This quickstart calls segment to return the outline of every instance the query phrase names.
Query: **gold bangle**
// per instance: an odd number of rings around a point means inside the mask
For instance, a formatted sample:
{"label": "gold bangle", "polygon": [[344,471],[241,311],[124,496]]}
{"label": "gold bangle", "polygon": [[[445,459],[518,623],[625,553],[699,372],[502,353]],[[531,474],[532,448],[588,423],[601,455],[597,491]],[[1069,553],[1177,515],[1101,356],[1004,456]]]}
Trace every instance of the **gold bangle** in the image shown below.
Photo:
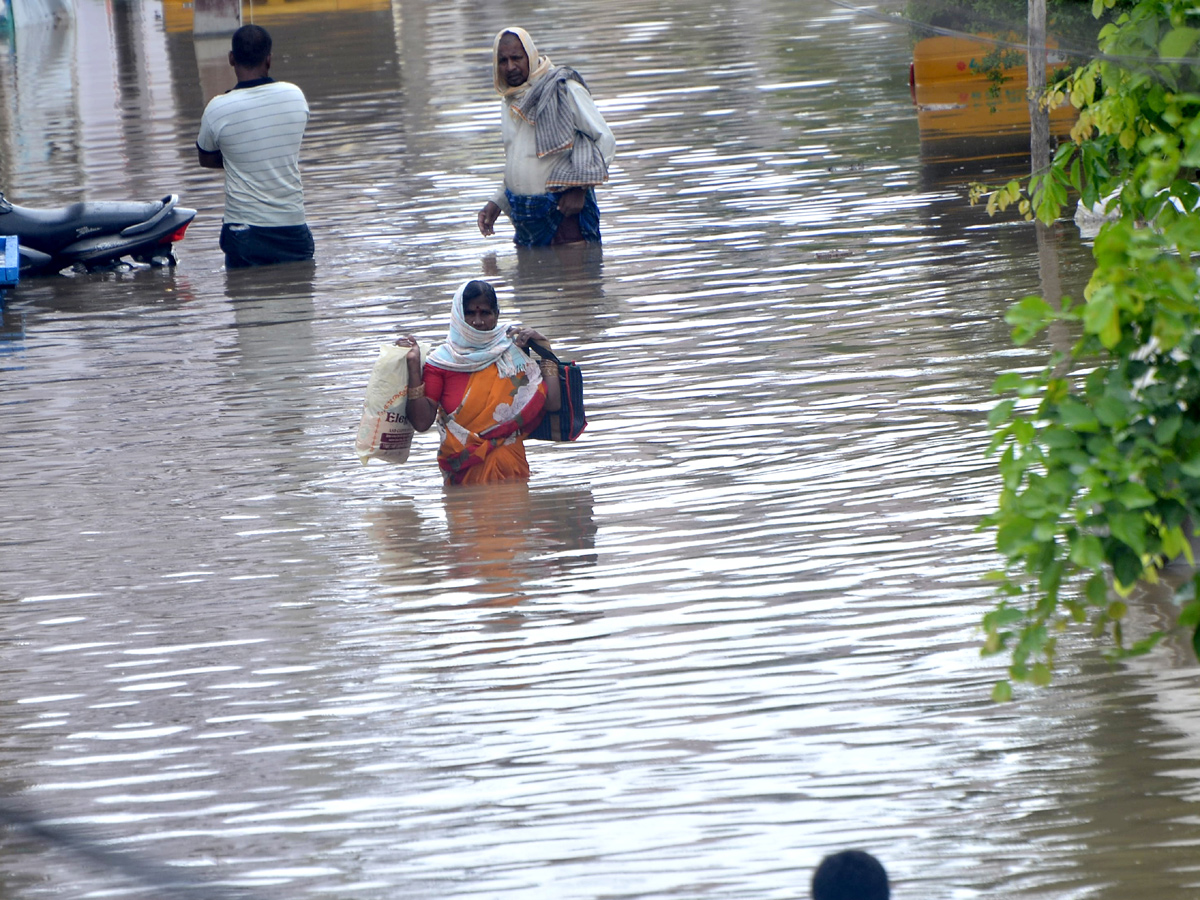
{"label": "gold bangle", "polygon": [[407,400],[411,401],[412,400],[423,398],[425,397],[425,386],[422,382],[422,384],[409,388],[407,395]]}

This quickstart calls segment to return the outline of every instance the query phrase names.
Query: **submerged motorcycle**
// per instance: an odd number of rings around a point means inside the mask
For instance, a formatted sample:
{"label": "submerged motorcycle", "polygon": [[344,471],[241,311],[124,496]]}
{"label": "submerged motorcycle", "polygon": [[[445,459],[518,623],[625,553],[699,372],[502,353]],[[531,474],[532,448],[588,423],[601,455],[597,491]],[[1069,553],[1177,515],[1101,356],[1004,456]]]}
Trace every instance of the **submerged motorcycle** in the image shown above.
{"label": "submerged motorcycle", "polygon": [[173,194],[156,201],[83,201],[56,208],[36,209],[11,204],[0,191],[0,236],[17,236],[19,245],[20,276],[54,274],[69,266],[78,266],[90,271],[116,267],[125,257],[153,266],[174,266],[177,262],[172,245],[181,240],[196,214],[196,210],[179,206],[179,197]]}

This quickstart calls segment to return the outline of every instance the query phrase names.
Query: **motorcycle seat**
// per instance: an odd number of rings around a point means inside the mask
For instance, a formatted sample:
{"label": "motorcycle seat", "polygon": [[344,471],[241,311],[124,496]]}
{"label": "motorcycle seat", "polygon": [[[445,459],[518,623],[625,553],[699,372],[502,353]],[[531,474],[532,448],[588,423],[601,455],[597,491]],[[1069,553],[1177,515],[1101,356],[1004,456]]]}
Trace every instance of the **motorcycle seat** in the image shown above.
{"label": "motorcycle seat", "polygon": [[11,208],[7,211],[0,209],[0,234],[14,234],[30,239],[59,237],[60,239],[75,240],[98,232],[117,232],[150,219],[164,208],[164,201],[82,201],[55,208],[37,209],[8,204]]}

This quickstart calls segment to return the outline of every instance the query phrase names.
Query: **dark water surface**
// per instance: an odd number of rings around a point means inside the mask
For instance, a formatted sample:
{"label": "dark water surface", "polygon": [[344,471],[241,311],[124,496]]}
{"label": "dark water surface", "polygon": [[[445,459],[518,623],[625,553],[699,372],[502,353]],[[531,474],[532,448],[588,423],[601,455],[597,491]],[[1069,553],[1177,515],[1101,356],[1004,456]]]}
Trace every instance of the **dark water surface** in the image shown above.
{"label": "dark water surface", "polygon": [[[981,577],[998,563],[977,525],[999,486],[984,449],[990,384],[999,369],[1039,365],[1042,350],[1013,351],[1002,317],[1008,302],[1055,276],[1073,294],[1088,277],[1089,255],[1068,223],[1040,270],[1033,231],[966,207],[962,187],[924,164],[908,88],[909,33],[816,0],[507,3],[267,4],[253,13],[276,37],[274,74],[302,85],[314,113],[302,159],[317,265],[227,274],[216,246],[222,199],[219,176],[196,167],[193,142],[221,46],[174,28],[180,11],[150,2],[81,0],[75,29],[18,34],[0,54],[0,186],[26,206],[179,193],[201,212],[181,247],[179,268],[27,280],[8,298],[0,340],[0,794],[114,850],[263,898],[800,898],[825,851],[868,846],[888,864],[898,898],[1189,898],[1200,884],[1200,703],[1190,651],[1171,644],[1135,664],[1111,668],[1081,639],[1064,640],[1058,686],[1000,707],[987,699],[1000,663],[979,658],[977,622],[991,600]],[[360,467],[351,445],[376,348],[402,331],[439,341],[455,284],[483,274],[498,284],[505,316],[536,325],[585,367],[591,425],[578,445],[531,447],[532,482],[494,490],[442,490],[430,433],[403,467]],[[495,30],[523,22],[551,57],[582,70],[619,139],[618,163],[600,196],[606,242],[599,248],[519,252],[503,236],[482,240],[473,222],[502,166],[486,54]],[[174,896],[11,831],[0,835],[0,896],[17,898]],[[1141,629],[1167,621],[1169,606],[1148,601],[1133,612]]]}

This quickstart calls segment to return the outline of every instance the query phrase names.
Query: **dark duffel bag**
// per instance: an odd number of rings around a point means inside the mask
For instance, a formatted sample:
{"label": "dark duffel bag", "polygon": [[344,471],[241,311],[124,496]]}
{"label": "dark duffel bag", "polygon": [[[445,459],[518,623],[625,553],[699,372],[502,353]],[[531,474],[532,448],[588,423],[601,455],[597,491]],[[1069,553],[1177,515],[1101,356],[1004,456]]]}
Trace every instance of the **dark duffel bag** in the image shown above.
{"label": "dark duffel bag", "polygon": [[584,406],[582,375],[579,366],[573,361],[563,363],[551,350],[532,342],[528,346],[540,356],[557,364],[561,399],[560,409],[555,412],[545,412],[541,422],[529,435],[530,439],[552,441],[575,441],[586,427],[587,421]]}

